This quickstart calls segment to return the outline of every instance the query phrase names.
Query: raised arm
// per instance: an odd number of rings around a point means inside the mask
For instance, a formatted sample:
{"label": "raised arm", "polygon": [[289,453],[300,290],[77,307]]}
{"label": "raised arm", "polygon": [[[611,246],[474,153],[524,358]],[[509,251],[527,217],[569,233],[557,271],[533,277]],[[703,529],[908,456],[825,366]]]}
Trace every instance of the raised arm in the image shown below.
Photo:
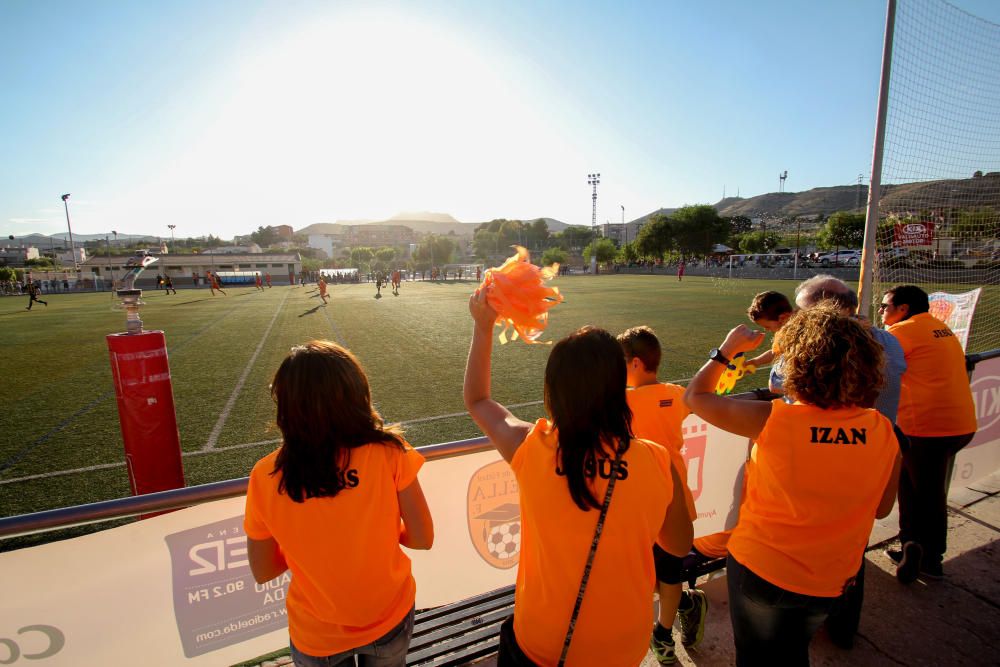
{"label": "raised arm", "polygon": [[473,335],[466,367],[463,392],[464,401],[469,414],[505,460],[510,462],[519,446],[530,430],[531,424],[518,418],[491,397],[491,375],[492,331],[498,314],[488,304],[484,290],[478,289],[470,298],[469,307],[474,323]]}
{"label": "raised arm", "polygon": [[[716,395],[715,389],[725,369],[725,365],[709,359],[688,384],[683,400],[693,412],[704,420],[729,432],[754,438],[759,434],[770,415],[771,407],[770,403],[737,399]],[[740,352],[747,352],[759,346],[764,338],[764,333],[754,331],[744,325],[740,325],[730,331],[720,348],[720,352],[728,359]]]}

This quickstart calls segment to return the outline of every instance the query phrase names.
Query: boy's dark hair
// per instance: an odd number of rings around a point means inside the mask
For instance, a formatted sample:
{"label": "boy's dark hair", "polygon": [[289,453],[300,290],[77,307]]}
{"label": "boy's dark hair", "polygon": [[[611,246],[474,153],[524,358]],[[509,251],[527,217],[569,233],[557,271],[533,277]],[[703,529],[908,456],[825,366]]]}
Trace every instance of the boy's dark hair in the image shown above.
{"label": "boy's dark hair", "polygon": [[634,358],[640,358],[646,371],[656,372],[661,362],[661,347],[657,337],[651,328],[647,326],[636,326],[628,329],[617,336],[617,341],[622,345],[627,363]]}
{"label": "boy's dark hair", "polygon": [[914,285],[904,285],[891,287],[885,294],[890,297],[891,304],[897,307],[905,304],[909,306],[906,319],[912,316],[930,311],[929,310],[929,298],[927,293],[919,287]]}
{"label": "boy's dark hair", "polygon": [[793,312],[793,308],[785,295],[779,292],[773,291],[766,291],[756,295],[747,311],[749,318],[755,322],[762,318],[777,321],[781,315]]}

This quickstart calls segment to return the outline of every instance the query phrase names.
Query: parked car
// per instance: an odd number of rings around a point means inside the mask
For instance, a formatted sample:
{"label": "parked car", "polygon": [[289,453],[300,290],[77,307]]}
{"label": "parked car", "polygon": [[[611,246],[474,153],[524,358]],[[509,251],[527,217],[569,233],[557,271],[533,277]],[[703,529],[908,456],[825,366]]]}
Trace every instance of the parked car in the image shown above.
{"label": "parked car", "polygon": [[815,261],[822,266],[839,265],[856,265],[860,263],[862,250],[841,250],[821,255]]}

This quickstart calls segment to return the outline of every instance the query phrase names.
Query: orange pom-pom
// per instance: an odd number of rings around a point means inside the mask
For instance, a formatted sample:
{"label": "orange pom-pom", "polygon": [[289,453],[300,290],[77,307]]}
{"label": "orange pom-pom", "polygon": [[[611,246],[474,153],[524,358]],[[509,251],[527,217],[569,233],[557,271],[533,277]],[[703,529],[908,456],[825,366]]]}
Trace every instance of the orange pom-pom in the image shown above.
{"label": "orange pom-pom", "polygon": [[509,258],[499,267],[487,269],[479,289],[485,289],[488,304],[499,314],[495,325],[504,327],[498,337],[501,344],[508,343],[508,330],[513,329],[510,341],[521,337],[527,344],[536,343],[547,325],[548,310],[564,300],[557,287],[546,287],[543,283],[558,274],[558,264],[541,268],[530,263],[528,250],[520,246],[515,246],[516,254]]}

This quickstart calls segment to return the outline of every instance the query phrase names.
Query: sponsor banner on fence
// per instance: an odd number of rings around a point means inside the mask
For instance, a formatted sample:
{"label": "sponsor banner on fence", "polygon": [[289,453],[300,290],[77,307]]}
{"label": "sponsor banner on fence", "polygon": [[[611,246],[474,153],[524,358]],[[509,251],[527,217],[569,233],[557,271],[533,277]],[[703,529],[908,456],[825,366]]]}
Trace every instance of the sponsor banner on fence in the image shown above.
{"label": "sponsor banner on fence", "polygon": [[978,430],[971,443],[956,455],[952,480],[952,487],[966,487],[990,475],[1000,468],[1000,357],[980,362],[976,367],[972,377],[971,388],[976,408]]}
{"label": "sponsor banner on fence", "polygon": [[[146,667],[173,665],[225,665],[245,661],[288,645],[285,599],[291,577],[287,573],[266,584],[257,584],[250,573],[243,523],[243,497],[218,501],[72,539],[0,554],[0,583],[7,603],[0,607],[0,663],[51,666],[141,663]],[[434,550],[410,552],[417,586],[417,608],[426,608],[456,601],[514,583],[520,547],[520,517],[517,485],[511,469],[494,450],[428,462],[419,474],[436,525]],[[735,525],[748,439],[724,432],[691,415],[684,423],[684,456],[698,513],[694,535],[703,536]],[[1000,360],[982,364],[973,383],[981,431],[974,444],[961,453],[956,476],[961,481],[982,478],[1000,465]]]}
{"label": "sponsor banner on fence", "polygon": [[925,246],[931,246],[934,236],[934,222],[923,222],[921,223],[897,223],[894,227],[894,245],[902,247]]}
{"label": "sponsor banner on fence", "polygon": [[968,338],[975,310],[982,288],[977,288],[968,292],[957,294],[951,294],[943,292],[935,292],[928,295],[929,301],[929,311],[931,315],[945,323],[955,333],[962,345],[964,351],[967,346]]}

